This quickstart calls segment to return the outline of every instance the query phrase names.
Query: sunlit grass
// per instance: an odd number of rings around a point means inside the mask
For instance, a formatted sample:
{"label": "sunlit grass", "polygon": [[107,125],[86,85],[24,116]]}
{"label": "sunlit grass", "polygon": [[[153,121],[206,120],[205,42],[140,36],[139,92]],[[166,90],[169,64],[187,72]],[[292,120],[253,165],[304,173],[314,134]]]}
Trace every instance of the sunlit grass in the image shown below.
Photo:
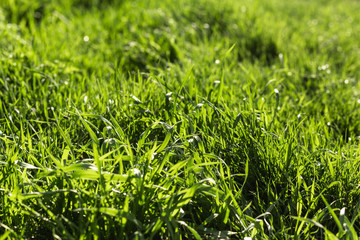
{"label": "sunlit grass", "polygon": [[289,3],[281,0],[261,1],[161,1],[90,1],[76,0],[50,1],[4,0],[0,5],[0,239],[233,239],[358,239],[360,209],[360,161],[359,154],[360,118],[359,49],[360,29],[360,3],[356,1],[297,1]]}

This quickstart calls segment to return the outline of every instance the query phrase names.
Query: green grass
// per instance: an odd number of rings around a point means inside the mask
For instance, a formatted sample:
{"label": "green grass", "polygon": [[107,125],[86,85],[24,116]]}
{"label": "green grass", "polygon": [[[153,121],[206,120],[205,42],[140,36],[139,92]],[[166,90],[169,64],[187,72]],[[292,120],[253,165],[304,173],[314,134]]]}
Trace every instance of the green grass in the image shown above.
{"label": "green grass", "polygon": [[351,0],[338,1],[282,0],[171,1],[29,0],[2,0],[0,6],[0,239],[241,239],[248,237],[255,239],[358,239],[360,230],[360,56],[360,2]]}

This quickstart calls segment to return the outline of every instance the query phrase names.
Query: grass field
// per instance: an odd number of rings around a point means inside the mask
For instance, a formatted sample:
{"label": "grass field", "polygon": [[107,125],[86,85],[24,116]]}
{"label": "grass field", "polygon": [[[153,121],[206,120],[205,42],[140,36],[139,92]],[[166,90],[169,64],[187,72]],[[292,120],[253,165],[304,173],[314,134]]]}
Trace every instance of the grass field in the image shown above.
{"label": "grass field", "polygon": [[0,239],[359,239],[360,226],[360,2],[353,0],[296,0],[292,1],[278,0],[171,1],[61,0],[0,0]]}

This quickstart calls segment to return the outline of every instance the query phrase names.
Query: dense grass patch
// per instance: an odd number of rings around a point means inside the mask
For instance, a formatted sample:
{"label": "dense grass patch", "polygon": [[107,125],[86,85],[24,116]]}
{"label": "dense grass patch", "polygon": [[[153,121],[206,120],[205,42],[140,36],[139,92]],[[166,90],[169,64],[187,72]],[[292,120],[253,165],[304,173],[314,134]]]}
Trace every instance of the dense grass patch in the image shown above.
{"label": "dense grass patch", "polygon": [[248,237],[255,239],[357,239],[359,230],[360,178],[359,138],[360,134],[360,90],[359,75],[360,3],[356,1],[297,1],[289,3],[279,0],[263,2],[254,0],[238,1],[160,1],[6,0],[0,3],[0,230],[3,239],[46,239],[50,238],[65,239],[152,239],[241,239]]}

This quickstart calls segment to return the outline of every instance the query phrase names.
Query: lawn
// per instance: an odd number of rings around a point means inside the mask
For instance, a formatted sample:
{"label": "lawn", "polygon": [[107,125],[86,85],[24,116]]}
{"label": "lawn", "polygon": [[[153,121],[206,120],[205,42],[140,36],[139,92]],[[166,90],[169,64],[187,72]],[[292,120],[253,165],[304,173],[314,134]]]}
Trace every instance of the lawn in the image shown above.
{"label": "lawn", "polygon": [[0,239],[359,239],[360,225],[360,2],[353,0],[293,0],[241,0],[157,1],[135,0],[0,0]]}

